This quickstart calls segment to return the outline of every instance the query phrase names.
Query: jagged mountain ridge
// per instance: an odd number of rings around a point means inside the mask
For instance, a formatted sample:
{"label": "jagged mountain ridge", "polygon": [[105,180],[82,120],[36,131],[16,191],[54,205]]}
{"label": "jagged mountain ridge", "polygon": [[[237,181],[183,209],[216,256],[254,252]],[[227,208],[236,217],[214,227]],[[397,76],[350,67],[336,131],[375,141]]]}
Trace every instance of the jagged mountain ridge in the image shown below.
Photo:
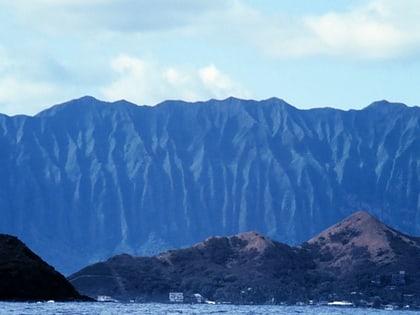
{"label": "jagged mountain ridge", "polygon": [[125,254],[112,257],[106,261],[97,263],[86,267],[69,277],[69,281],[81,292],[89,296],[108,295],[121,300],[135,299],[139,301],[168,301],[168,292],[183,292],[186,297],[192,297],[194,293],[199,293],[211,300],[239,303],[275,303],[313,300],[321,301],[333,298],[353,300],[374,300],[379,297],[387,303],[394,302],[402,303],[402,294],[418,296],[420,288],[420,238],[412,237],[399,232],[387,226],[366,212],[359,211],[296,248],[275,241],[256,232],[248,232],[226,237],[212,237],[189,248],[168,251],[152,257],[135,257]]}
{"label": "jagged mountain ridge", "polygon": [[33,117],[0,115],[0,209],[1,213],[0,230],[20,237],[45,259],[62,271],[69,272],[117,253],[152,254],[170,248],[190,245],[210,235],[229,235],[248,230],[256,230],[275,239],[292,244],[298,244],[358,209],[366,209],[391,226],[415,235],[420,233],[419,183],[420,109],[383,101],[375,103],[362,110],[343,111],[332,109],[299,110],[276,98],[258,102],[235,99],[194,103],[167,101],[155,107],[139,106],[123,101],[106,104],[89,96],[47,109]]}

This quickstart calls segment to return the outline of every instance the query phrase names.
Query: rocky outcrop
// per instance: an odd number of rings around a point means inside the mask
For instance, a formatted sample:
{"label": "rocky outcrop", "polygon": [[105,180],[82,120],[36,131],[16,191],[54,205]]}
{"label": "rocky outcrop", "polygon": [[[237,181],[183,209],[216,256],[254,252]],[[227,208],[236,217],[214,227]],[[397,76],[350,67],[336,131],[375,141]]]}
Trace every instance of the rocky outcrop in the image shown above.
{"label": "rocky outcrop", "polygon": [[0,234],[0,300],[15,301],[29,301],[56,300],[60,301],[91,300],[86,297],[80,295],[66,279],[64,276],[59,273],[52,267],[46,263],[15,237],[8,235]]}
{"label": "rocky outcrop", "polygon": [[394,302],[403,303],[404,295],[416,299],[420,303],[420,272],[418,263],[420,259],[420,239],[403,234],[385,225],[366,212],[358,212],[329,228],[314,238],[298,247],[292,247],[272,240],[256,232],[250,232],[228,237],[212,237],[190,248],[169,251],[152,257],[135,257],[128,255],[115,256],[106,261],[91,265],[70,276],[69,280],[81,293],[94,297],[101,295],[108,295],[118,299],[144,301],[168,301],[168,292],[183,292],[185,297],[192,300],[193,294],[198,293],[209,299],[221,302],[246,303],[292,303],[311,300],[322,301],[337,299],[374,301],[379,298],[384,302]]}
{"label": "rocky outcrop", "polygon": [[153,107],[137,106],[124,101],[104,103],[89,96],[47,109],[33,117],[0,115],[0,231],[18,236],[46,260],[63,272],[70,273],[86,265],[123,252],[139,255],[152,255],[167,249],[189,246],[211,235],[230,235],[255,229],[274,239],[290,244],[299,244],[358,209],[366,209],[387,224],[412,235],[420,235],[420,161],[420,108],[380,101],[360,110],[345,111],[329,109],[298,110],[278,98],[258,102],[235,99],[194,103],[168,101]]}

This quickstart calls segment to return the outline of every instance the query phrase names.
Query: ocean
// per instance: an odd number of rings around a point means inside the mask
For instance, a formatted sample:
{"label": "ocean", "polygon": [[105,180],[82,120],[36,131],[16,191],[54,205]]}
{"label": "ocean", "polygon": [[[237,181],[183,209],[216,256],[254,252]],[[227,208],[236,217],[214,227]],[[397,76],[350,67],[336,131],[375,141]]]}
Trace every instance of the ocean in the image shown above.
{"label": "ocean", "polygon": [[346,308],[326,306],[288,306],[266,305],[217,305],[195,304],[191,305],[187,304],[168,304],[108,303],[90,303],[82,302],[76,303],[72,302],[62,303],[26,303],[0,302],[0,315],[29,315],[40,314],[44,315],[48,314],[61,315],[108,315],[139,314],[186,315],[206,314],[259,315],[275,314],[278,315],[294,314],[341,315],[351,315],[390,314],[394,315],[420,314],[420,310],[412,311],[404,309],[388,311],[388,310],[360,308]]}

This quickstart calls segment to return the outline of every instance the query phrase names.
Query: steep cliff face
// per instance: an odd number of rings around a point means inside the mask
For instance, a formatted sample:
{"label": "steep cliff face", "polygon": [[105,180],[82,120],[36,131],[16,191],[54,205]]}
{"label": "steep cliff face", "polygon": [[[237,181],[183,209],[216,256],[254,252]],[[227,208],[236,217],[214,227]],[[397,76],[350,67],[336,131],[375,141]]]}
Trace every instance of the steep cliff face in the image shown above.
{"label": "steep cliff face", "polygon": [[278,99],[271,99],[259,102],[234,99],[196,103],[169,101],[154,107],[136,106],[127,102],[104,103],[89,96],[50,108],[33,117],[21,116],[0,116],[0,231],[18,235],[44,258],[63,272],[68,273],[88,264],[122,252],[138,255],[153,254],[168,248],[191,245],[210,235],[229,235],[249,230],[256,230],[277,240],[291,244],[300,243],[358,209],[366,209],[387,224],[413,235],[420,234],[420,108],[382,102],[375,103],[362,110],[343,111],[330,109],[299,110]]}

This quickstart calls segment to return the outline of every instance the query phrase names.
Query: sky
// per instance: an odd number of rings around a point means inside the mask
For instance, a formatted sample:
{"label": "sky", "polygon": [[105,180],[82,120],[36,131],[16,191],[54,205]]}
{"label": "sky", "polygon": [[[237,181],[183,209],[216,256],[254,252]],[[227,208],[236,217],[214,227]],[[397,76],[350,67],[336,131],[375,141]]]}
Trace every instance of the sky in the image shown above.
{"label": "sky", "polygon": [[233,97],[258,100],[277,97],[298,108],[331,107],[345,110],[363,108],[375,101],[384,99],[413,106],[420,106],[420,0],[170,0],[0,0],[0,113],[11,115],[22,114],[33,115],[53,105],[88,95],[107,101],[124,99],[139,105],[155,105],[167,99],[195,101]]}

